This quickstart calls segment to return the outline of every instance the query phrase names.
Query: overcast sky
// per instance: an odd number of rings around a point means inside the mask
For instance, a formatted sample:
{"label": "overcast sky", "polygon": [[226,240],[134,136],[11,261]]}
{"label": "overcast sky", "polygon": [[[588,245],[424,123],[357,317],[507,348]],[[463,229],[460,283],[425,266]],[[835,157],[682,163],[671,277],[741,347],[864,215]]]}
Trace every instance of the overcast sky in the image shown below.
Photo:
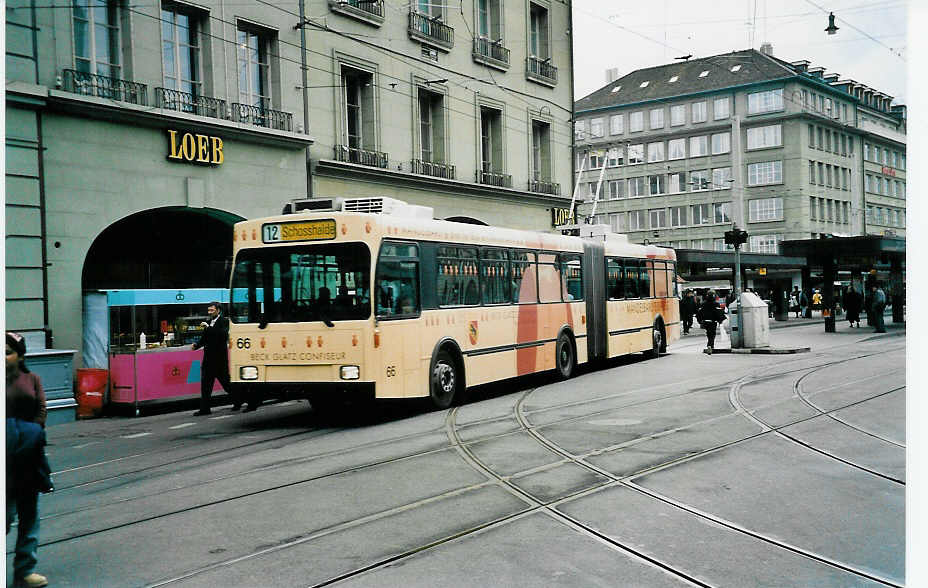
{"label": "overcast sky", "polygon": [[[573,0],[575,98],[581,98],[605,85],[607,68],[618,67],[620,77],[637,69],[669,63],[677,56],[691,54],[696,58],[750,48],[758,49],[764,40],[772,43],[774,56],[786,61],[809,60],[812,67],[825,67],[827,73],[837,73],[891,95],[900,103],[906,103],[906,42],[908,1],[902,0],[689,0],[649,0],[642,2],[607,0]],[[826,35],[828,15],[823,9],[834,12],[839,29],[836,35]]]}

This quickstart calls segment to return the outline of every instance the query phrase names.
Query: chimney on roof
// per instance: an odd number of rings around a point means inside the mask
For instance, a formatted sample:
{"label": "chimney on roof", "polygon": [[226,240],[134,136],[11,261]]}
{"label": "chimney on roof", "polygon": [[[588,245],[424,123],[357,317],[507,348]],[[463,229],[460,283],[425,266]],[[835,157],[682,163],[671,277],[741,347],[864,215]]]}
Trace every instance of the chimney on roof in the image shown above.
{"label": "chimney on roof", "polygon": [[619,73],[619,68],[610,68],[605,71],[606,77],[606,82],[607,84],[611,83],[615,81],[620,77]]}
{"label": "chimney on roof", "polygon": [[771,42],[763,42],[760,47],[760,53],[769,56],[773,57],[773,48]]}

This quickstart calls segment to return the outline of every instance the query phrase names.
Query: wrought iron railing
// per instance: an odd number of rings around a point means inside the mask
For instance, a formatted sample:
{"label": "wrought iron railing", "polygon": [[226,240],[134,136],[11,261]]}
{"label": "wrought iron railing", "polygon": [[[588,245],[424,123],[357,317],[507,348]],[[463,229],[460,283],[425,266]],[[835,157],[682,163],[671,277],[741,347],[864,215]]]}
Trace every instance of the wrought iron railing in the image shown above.
{"label": "wrought iron railing", "polygon": [[507,174],[477,170],[476,175],[476,179],[477,183],[502,187],[512,188],[512,176]]}
{"label": "wrought iron railing", "polygon": [[527,73],[529,77],[533,77],[551,83],[557,83],[557,67],[550,63],[550,58],[540,59],[534,56],[527,57]]}
{"label": "wrought iron railing", "polygon": [[502,46],[502,38],[496,41],[492,41],[486,38],[478,37],[474,38],[473,55],[477,58],[481,58],[507,66],[510,64],[510,50]]}
{"label": "wrought iron railing", "polygon": [[449,164],[425,161],[415,159],[411,161],[412,173],[433,176],[448,179],[455,179],[456,169],[454,165]]}
{"label": "wrought iron railing", "polygon": [[176,111],[220,119],[225,119],[228,113],[225,100],[183,92],[168,88],[156,87],[154,90],[155,106]]}
{"label": "wrought iron railing", "polygon": [[341,8],[352,9],[373,15],[382,19],[384,16],[384,0],[329,0],[330,7],[337,10]]}
{"label": "wrought iron railing", "polygon": [[409,30],[410,36],[429,42],[433,42],[442,47],[449,48],[453,47],[454,36],[454,32],[452,27],[442,22],[440,16],[432,17],[417,12],[414,10],[409,13]]}
{"label": "wrought iron railing", "polygon": [[240,103],[231,103],[231,110],[232,120],[235,122],[247,123],[277,130],[292,131],[292,113],[273,110],[266,108]]}
{"label": "wrought iron railing", "polygon": [[335,157],[337,161],[352,163],[375,167],[384,168],[388,167],[389,160],[388,153],[373,151],[350,147],[345,145],[335,145]]}
{"label": "wrought iron railing", "polygon": [[148,105],[147,85],[130,81],[69,69],[64,69],[63,74],[63,87],[65,91],[83,95],[100,97],[144,106]]}
{"label": "wrought iron railing", "polygon": [[529,180],[529,191],[531,192],[555,195],[560,195],[560,184],[558,183],[538,180]]}

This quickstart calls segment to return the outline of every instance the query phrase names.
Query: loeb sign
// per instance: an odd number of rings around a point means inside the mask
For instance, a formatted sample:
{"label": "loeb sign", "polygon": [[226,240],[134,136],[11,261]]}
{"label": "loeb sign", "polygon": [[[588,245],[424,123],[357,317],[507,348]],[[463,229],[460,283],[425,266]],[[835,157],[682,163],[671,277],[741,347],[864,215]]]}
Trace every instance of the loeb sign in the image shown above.
{"label": "loeb sign", "polygon": [[222,138],[188,132],[181,134],[176,130],[168,129],[169,143],[170,141],[168,159],[174,161],[210,165],[221,165],[224,160]]}

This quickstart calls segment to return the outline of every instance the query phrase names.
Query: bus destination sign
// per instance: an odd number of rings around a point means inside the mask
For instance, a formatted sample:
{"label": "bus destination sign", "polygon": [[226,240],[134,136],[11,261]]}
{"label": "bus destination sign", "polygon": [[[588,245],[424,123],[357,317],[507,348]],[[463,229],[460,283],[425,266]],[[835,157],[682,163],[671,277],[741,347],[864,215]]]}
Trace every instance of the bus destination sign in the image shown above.
{"label": "bus destination sign", "polygon": [[336,222],[330,218],[325,220],[302,221],[279,223],[267,223],[262,226],[262,237],[264,243],[270,243],[304,241],[325,240],[336,238]]}

